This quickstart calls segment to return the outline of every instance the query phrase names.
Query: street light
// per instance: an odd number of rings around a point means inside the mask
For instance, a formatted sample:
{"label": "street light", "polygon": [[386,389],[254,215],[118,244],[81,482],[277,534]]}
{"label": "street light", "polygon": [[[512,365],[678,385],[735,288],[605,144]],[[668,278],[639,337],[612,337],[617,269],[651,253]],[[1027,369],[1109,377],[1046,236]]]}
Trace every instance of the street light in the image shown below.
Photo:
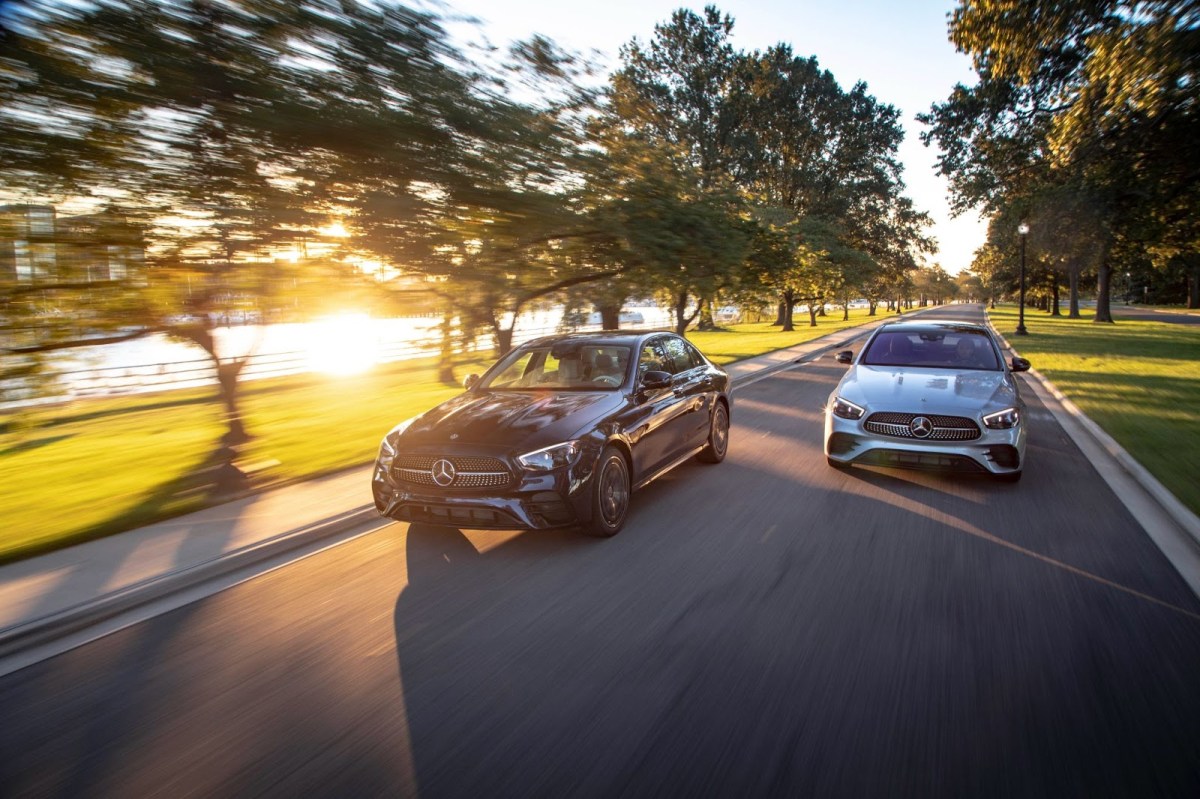
{"label": "street light", "polygon": [[1024,322],[1025,298],[1026,285],[1025,278],[1025,259],[1026,237],[1029,231],[1029,226],[1023,222],[1017,228],[1021,242],[1020,267],[1019,310],[1019,320],[1015,333],[1019,335],[1028,335]]}

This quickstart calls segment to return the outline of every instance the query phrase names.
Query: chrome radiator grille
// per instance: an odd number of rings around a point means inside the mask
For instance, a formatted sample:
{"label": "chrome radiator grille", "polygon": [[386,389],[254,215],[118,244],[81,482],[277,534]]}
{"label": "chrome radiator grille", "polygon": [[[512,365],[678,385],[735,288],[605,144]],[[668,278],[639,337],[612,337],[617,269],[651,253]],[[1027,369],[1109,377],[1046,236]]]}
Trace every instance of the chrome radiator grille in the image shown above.
{"label": "chrome radiator grille", "polygon": [[[393,465],[393,473],[401,481],[413,484],[438,488],[478,488],[504,486],[510,482],[511,476],[506,464],[498,458],[470,456],[401,455],[397,457]],[[447,461],[453,468],[453,479],[446,483],[447,469],[435,469],[441,461]],[[434,475],[439,473],[443,478],[440,483]]]}
{"label": "chrome radiator grille", "polygon": [[[931,414],[927,415],[910,413],[880,412],[871,415],[864,424],[864,428],[870,432],[898,438],[924,440],[957,441],[973,440],[979,438],[981,434],[976,422],[969,418]],[[928,419],[932,427],[928,435],[921,436],[914,432],[913,421],[920,417]]]}

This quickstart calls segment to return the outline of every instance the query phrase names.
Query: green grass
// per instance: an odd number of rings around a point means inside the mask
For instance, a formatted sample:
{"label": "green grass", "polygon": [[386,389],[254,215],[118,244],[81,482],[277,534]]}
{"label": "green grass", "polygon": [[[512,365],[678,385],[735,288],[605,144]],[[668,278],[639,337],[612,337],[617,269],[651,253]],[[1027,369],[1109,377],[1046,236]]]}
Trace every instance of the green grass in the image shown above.
{"label": "green grass", "polygon": [[1083,310],[1083,319],[1073,320],[1026,309],[1027,338],[1011,335],[1018,321],[1015,308],[1005,307],[988,311],[993,323],[1035,367],[1108,433],[1192,511],[1200,513],[1200,395],[1200,328],[1152,321],[1119,320],[1114,324],[1095,324],[1093,309]]}
{"label": "green grass", "polygon": [[795,331],[784,332],[768,323],[749,323],[729,326],[721,330],[706,332],[689,331],[687,338],[716,363],[724,364],[805,342],[844,328],[853,327],[884,316],[897,316],[878,309],[876,317],[868,317],[866,308],[850,310],[849,321],[842,321],[842,311],[836,309],[823,318],[819,317],[817,327],[811,327],[807,313],[797,312],[794,316]]}
{"label": "green grass", "polygon": [[[0,508],[0,562],[114,533],[205,507],[221,499],[214,495],[210,465],[224,428],[219,405],[212,391],[182,390],[134,397],[86,400],[34,412],[30,417],[9,422],[12,429],[0,436],[0,474],[5,486]],[[244,383],[242,392],[243,414],[254,439],[245,449],[239,462],[255,466],[253,485],[259,488],[322,475],[370,461],[383,434],[394,424],[460,392],[460,386],[439,383],[432,360],[384,365],[364,375],[347,378],[300,376]]]}

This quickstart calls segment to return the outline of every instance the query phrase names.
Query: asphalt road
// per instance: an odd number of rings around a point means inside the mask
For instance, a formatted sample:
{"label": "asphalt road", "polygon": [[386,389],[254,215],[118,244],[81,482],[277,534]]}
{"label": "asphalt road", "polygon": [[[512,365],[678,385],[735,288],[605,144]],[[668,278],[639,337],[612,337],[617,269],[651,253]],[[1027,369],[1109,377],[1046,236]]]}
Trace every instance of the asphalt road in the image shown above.
{"label": "asphalt road", "polygon": [[0,795],[9,796],[680,796],[1200,797],[1200,603],[1029,390],[1031,444],[1025,478],[1020,484],[878,469],[832,470],[821,455],[821,406],[844,367],[827,358],[748,385],[736,392],[730,454],[722,466],[688,464],[637,494],[627,529],[612,540],[591,540],[573,533],[479,533],[396,524],[0,680]]}
{"label": "asphalt road", "polygon": [[1174,313],[1144,309],[1137,306],[1127,306],[1117,303],[1111,304],[1111,311],[1116,319],[1132,319],[1140,321],[1149,321],[1188,325],[1200,325],[1200,314],[1190,313]]}

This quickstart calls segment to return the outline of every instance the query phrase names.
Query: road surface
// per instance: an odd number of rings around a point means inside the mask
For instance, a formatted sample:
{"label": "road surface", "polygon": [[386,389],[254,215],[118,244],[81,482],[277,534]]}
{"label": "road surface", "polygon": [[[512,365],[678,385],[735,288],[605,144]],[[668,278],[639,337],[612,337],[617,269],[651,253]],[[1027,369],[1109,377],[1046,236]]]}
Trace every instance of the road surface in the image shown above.
{"label": "road surface", "polygon": [[827,357],[738,389],[729,457],[721,466],[688,464],[636,495],[627,528],[613,540],[592,540],[574,533],[485,533],[386,523],[378,531],[14,674],[0,681],[0,790],[5,796],[770,796],[927,797],[1200,796],[1200,603],[1029,390],[1030,457],[1020,484],[887,469],[832,470],[821,453],[821,407],[844,367]]}

